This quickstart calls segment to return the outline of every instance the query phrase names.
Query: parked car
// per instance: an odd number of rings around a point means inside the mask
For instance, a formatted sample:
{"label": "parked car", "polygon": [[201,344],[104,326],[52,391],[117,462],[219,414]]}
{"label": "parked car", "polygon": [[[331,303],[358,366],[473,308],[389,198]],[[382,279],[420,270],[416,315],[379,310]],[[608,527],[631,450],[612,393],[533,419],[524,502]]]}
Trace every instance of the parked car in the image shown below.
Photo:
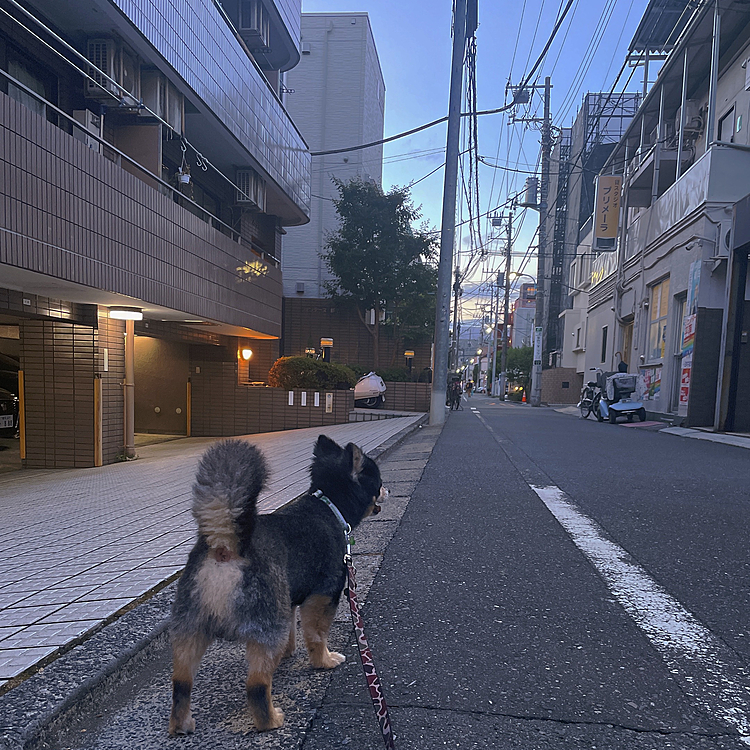
{"label": "parked car", "polygon": [[6,389],[0,388],[0,436],[5,437],[14,437],[18,434],[19,424],[19,400],[17,396]]}

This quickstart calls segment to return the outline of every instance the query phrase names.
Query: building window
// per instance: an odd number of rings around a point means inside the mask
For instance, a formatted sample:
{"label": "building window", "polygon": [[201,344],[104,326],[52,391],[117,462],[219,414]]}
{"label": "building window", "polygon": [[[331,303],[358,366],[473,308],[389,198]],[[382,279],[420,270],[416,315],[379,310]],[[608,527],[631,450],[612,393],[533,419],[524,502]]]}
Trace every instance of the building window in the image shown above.
{"label": "building window", "polygon": [[[29,89],[48,101],[52,101],[52,84],[48,77],[35,65],[10,52],[8,61],[7,70],[10,76]],[[11,81],[8,84],[8,95],[42,117],[46,117],[46,106],[44,102]]]}
{"label": "building window", "polygon": [[718,126],[718,141],[730,142],[734,142],[735,118],[734,106],[726,114],[719,119]]}
{"label": "building window", "polygon": [[650,288],[649,315],[649,339],[648,356],[650,361],[662,359],[665,353],[666,328],[669,300],[669,277]]}
{"label": "building window", "polygon": [[603,364],[606,360],[607,349],[608,335],[608,326],[604,326],[602,329],[602,334],[601,357],[601,361]]}
{"label": "building window", "polygon": [[581,346],[581,334],[582,330],[581,326],[578,326],[576,330],[576,341],[575,348],[580,350]]}

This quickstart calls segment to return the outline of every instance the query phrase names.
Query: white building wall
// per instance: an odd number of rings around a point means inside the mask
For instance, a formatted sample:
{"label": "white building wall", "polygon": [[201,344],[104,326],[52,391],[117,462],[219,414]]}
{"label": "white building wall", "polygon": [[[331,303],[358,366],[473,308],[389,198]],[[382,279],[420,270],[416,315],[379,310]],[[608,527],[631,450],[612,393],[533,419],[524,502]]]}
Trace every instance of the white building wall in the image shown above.
{"label": "white building wall", "polygon": [[[286,107],[313,152],[347,147],[378,140],[383,137],[385,87],[368,15],[364,13],[302,13],[301,32],[302,55],[299,65],[286,74],[286,86],[295,91],[286,95]],[[289,228],[282,245],[283,295],[316,298],[326,297],[324,283],[329,277],[320,255],[330,233],[336,230],[338,221],[332,199],[339,197],[331,177],[346,181],[357,176],[380,183],[382,179],[382,145],[362,150],[312,158],[311,221],[306,226]]]}
{"label": "white building wall", "polygon": [[535,307],[518,307],[514,312],[513,322],[511,334],[511,342],[512,348],[517,348],[533,346],[533,337],[535,317]]}

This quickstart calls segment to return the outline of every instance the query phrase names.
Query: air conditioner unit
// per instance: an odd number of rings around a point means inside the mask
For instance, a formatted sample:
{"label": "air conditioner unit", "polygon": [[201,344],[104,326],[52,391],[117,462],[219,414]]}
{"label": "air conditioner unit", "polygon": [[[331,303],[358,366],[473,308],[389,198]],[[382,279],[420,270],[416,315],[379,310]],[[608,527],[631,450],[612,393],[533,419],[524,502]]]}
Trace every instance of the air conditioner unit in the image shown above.
{"label": "air conditioner unit", "polygon": [[[85,79],[85,97],[113,104],[113,98],[121,100],[121,104],[127,107],[137,107],[140,97],[140,67],[136,56],[115,40],[111,38],[88,39],[87,46],[87,58],[92,65],[88,72],[94,80]],[[114,79],[118,86],[108,79]]]}
{"label": "air conditioner unit", "polygon": [[250,51],[258,51],[269,47],[270,37],[270,22],[268,12],[260,0],[240,0],[240,6],[239,33]]}
{"label": "air conditioner unit", "polygon": [[88,109],[84,110],[73,110],[73,116],[76,121],[81,124],[82,128],[74,128],[74,137],[82,141],[91,149],[98,153],[101,153],[101,142],[87,133],[91,133],[101,138],[103,130],[103,117],[95,113]]}
{"label": "air conditioner unit", "polygon": [[119,72],[117,43],[112,39],[102,38],[87,40],[87,58],[92,65],[88,72],[94,80],[86,79],[85,84],[85,95],[89,98],[112,102],[112,95],[119,98],[119,89],[101,73],[117,81]]}
{"label": "air conditioner unit", "polygon": [[235,183],[237,187],[235,202],[238,205],[245,208],[253,208],[261,211],[265,211],[266,201],[266,194],[265,183],[259,174],[254,169],[238,169],[236,173],[236,178]]}
{"label": "air conditioner unit", "polygon": [[131,96],[122,96],[121,106],[136,107],[139,105],[140,97],[140,68],[138,60],[134,55],[124,48],[120,46],[120,66],[118,82]]}

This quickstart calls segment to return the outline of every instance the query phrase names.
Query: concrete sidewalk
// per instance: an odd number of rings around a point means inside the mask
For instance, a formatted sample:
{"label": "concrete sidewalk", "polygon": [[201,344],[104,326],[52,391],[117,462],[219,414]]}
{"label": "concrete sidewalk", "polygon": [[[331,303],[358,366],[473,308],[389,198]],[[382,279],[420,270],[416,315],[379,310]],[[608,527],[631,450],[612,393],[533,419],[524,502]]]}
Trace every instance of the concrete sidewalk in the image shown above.
{"label": "concrete sidewalk", "polygon": [[[189,509],[191,488],[199,458],[214,439],[188,438],[138,448],[140,460],[98,468],[65,471],[35,470],[0,475],[0,692],[13,686],[29,672],[130,606],[150,591],[177,577],[194,542],[195,526]],[[270,512],[304,492],[309,486],[308,470],[315,438],[323,431],[339,443],[355,442],[371,454],[403,431],[414,427],[424,416],[420,414],[372,422],[355,423],[245,436],[265,452],[271,468],[270,484],[260,499],[261,512]]]}
{"label": "concrete sidewalk", "polygon": [[[737,433],[717,433],[705,428],[662,427],[659,432],[687,438],[719,443],[747,449],[750,449],[750,435]],[[549,407],[557,412],[580,418],[580,409],[576,406],[552,405]],[[618,426],[640,427],[651,427],[658,426],[658,422],[651,421],[644,423],[635,422],[631,423],[620,422]]]}

